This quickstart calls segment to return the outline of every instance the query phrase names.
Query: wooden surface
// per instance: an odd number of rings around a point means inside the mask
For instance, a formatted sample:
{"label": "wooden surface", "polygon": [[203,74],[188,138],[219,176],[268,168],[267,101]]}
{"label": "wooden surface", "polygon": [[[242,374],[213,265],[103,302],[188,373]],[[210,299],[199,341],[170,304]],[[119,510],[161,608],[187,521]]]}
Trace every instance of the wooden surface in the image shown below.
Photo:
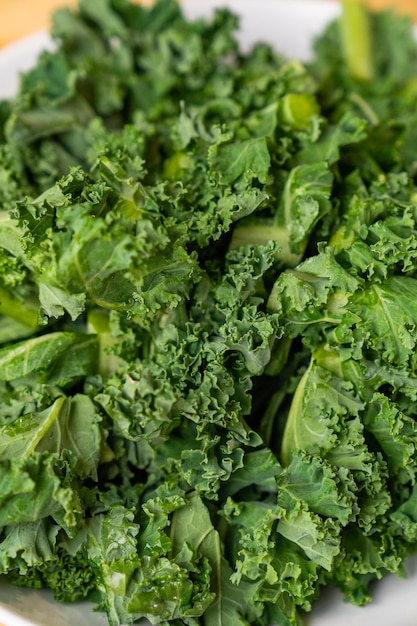
{"label": "wooden surface", "polygon": [[[0,47],[34,31],[48,26],[48,19],[51,12],[54,8],[64,5],[75,5],[77,0],[0,0]],[[378,8],[394,6],[396,10],[406,13],[412,16],[417,24],[417,0],[366,0],[371,8]]]}

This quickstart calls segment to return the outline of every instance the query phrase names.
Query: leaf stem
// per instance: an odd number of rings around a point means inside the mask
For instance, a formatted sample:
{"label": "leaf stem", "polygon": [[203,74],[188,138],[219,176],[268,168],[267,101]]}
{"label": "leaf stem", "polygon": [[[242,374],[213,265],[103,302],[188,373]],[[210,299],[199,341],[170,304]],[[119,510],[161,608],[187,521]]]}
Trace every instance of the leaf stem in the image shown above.
{"label": "leaf stem", "polygon": [[38,303],[35,303],[28,300],[24,304],[17,298],[13,296],[4,288],[0,287],[0,315],[9,317],[33,330],[38,329]]}
{"label": "leaf stem", "polygon": [[313,359],[311,359],[310,364],[300,380],[294,394],[284,431],[281,448],[281,461],[284,466],[289,465],[293,451],[298,449],[297,420],[297,416],[303,401],[305,388],[310,374],[313,363]]}
{"label": "leaf stem", "polygon": [[349,74],[355,79],[364,82],[369,82],[373,77],[372,47],[370,21],[367,7],[361,0],[345,0],[342,10],[342,14],[340,22],[343,50],[345,59]]}

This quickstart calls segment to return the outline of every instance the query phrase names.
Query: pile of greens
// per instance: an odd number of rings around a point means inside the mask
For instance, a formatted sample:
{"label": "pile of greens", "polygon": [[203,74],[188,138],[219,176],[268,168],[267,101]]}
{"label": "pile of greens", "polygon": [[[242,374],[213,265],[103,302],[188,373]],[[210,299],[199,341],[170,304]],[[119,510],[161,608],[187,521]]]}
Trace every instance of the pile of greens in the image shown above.
{"label": "pile of greens", "polygon": [[52,19],[56,51],[44,53],[33,70],[23,76],[17,97],[0,105],[0,571],[18,586],[51,588],[58,601],[94,600],[113,626],[147,618],[152,624],[198,626],[299,625],[325,585],[337,586],[347,599],[362,606],[371,599],[372,582],[389,572],[402,572],[404,559],[417,549],[417,49],[409,20],[386,12],[370,14],[352,1],[316,42],[314,60],[307,66],[285,58],[263,43],[243,54],[236,43],[237,18],[224,8],[208,20],[186,21],[175,0],[160,0],[149,9],[123,0],[81,0],[77,12],[62,8]]}

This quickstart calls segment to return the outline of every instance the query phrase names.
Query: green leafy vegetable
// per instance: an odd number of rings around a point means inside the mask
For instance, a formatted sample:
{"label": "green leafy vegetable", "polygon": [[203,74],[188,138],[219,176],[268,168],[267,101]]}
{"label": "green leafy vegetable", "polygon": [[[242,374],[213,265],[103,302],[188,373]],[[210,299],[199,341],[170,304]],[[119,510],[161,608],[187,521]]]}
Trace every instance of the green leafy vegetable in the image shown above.
{"label": "green leafy vegetable", "polygon": [[370,13],[360,4],[350,2],[316,42],[314,59],[305,66],[260,43],[244,54],[234,37],[239,21],[228,9],[217,10],[209,20],[187,21],[175,0],[159,0],[149,9],[127,0],[80,0],[78,10],[60,9],[52,19],[56,50],[42,54],[35,68],[24,75],[16,98],[0,106],[0,573],[21,587],[51,587],[58,602],[92,598],[114,626],[143,619],[164,626],[300,626],[325,584],[339,587],[347,599],[360,605],[371,600],[372,583],[388,572],[402,572],[404,560],[415,551],[417,536],[417,319],[416,46],[409,21],[390,12]]}

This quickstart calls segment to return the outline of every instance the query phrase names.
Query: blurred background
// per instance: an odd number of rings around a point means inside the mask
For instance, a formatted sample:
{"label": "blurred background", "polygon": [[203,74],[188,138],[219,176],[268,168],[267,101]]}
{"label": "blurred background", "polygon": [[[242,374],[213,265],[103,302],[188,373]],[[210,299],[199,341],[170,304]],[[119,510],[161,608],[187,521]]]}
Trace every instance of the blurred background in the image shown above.
{"label": "blurred background", "polygon": [[[73,5],[77,3],[77,0],[0,0],[0,47],[12,42],[21,37],[37,30],[48,27],[48,19],[51,12],[54,8],[64,5]],[[364,0],[371,8],[393,7],[398,11],[411,15],[417,24],[417,0]],[[312,3],[318,0],[310,0]]]}

